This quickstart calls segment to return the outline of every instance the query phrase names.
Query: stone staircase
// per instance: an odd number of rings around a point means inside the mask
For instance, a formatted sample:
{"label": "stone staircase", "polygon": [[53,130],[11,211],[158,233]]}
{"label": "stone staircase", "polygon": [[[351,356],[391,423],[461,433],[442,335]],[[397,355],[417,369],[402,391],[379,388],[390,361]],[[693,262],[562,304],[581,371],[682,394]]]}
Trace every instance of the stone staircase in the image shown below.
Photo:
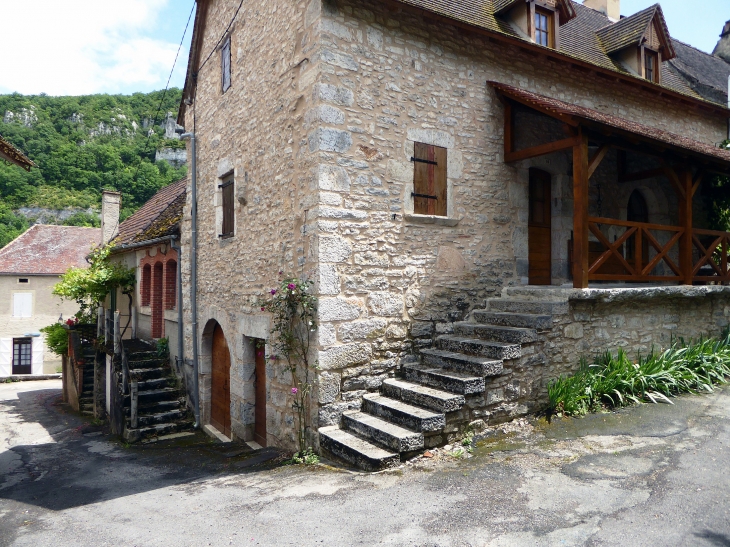
{"label": "stone staircase", "polygon": [[82,385],[81,393],[79,395],[79,410],[82,415],[93,415],[94,411],[93,390],[94,392],[94,366],[96,351],[92,345],[83,344],[81,347],[84,363]]}
{"label": "stone staircase", "polygon": [[123,403],[123,409],[125,420],[123,438],[128,442],[136,442],[146,439],[192,429],[193,420],[186,407],[185,392],[171,368],[168,357],[160,357],[154,345],[142,340],[124,341],[128,359],[130,382],[136,381],[138,388],[138,420],[137,427],[132,427],[131,418],[131,395],[125,395]]}
{"label": "stone staircase", "polygon": [[399,377],[385,380],[378,393],[364,394],[360,411],[343,412],[340,425],[319,428],[320,447],[330,455],[369,472],[398,465],[402,460],[425,448],[440,446],[462,436],[473,420],[486,416],[495,405],[490,399],[489,391],[508,384],[514,369],[542,365],[539,333],[552,327],[554,314],[567,313],[567,301],[537,300],[528,296],[519,295],[515,297],[488,299],[486,309],[473,311],[468,321],[453,323],[453,333],[438,336],[430,348],[421,349],[415,362],[402,365]]}

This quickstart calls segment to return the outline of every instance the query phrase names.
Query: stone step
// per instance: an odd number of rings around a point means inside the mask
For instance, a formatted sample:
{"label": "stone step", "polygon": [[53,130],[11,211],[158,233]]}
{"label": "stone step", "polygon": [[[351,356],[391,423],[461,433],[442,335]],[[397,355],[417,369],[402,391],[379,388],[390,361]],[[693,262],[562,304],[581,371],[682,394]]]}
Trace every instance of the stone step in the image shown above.
{"label": "stone step", "polygon": [[510,344],[494,341],[487,341],[476,338],[463,337],[452,335],[443,335],[436,338],[437,348],[448,351],[486,357],[500,360],[521,358],[521,346],[518,344]]}
{"label": "stone step", "polygon": [[568,313],[569,306],[567,301],[547,301],[527,299],[492,298],[487,300],[487,308],[489,311],[545,315],[559,315]]}
{"label": "stone step", "polygon": [[157,367],[153,368],[142,369],[144,368],[130,370],[130,380],[134,380],[141,381],[157,379],[162,378],[167,376],[171,373],[167,368],[163,367]]}
{"label": "stone step", "polygon": [[476,322],[494,325],[499,325],[511,327],[527,328],[541,330],[552,328],[552,316],[521,313],[501,312],[495,312],[487,310],[474,310],[473,317]]}
{"label": "stone step", "polygon": [[426,385],[464,395],[468,395],[481,393],[485,391],[486,386],[484,377],[475,376],[471,374],[422,364],[410,364],[402,366],[406,378],[411,381],[419,382]]}
{"label": "stone step", "polygon": [[398,379],[386,379],[381,386],[381,393],[389,397],[444,413],[459,410],[465,403],[464,395],[456,394],[422,385]]}
{"label": "stone step", "polygon": [[336,458],[343,460],[361,469],[368,471],[376,471],[397,466],[400,462],[400,455],[383,449],[335,426],[319,428],[320,447]]}
{"label": "stone step", "polygon": [[157,390],[169,387],[176,387],[177,382],[174,378],[164,377],[163,378],[159,378],[141,381],[137,381],[139,393],[153,390]]}
{"label": "stone step", "polygon": [[422,432],[439,431],[445,427],[445,417],[444,413],[438,413],[405,403],[399,400],[390,398],[379,394],[367,394],[363,396],[362,411],[415,431]]}
{"label": "stone step", "polygon": [[533,329],[519,328],[468,322],[458,322],[454,324],[454,334],[466,337],[474,337],[482,339],[517,344],[531,343],[538,340],[537,331]]}
{"label": "stone step", "polygon": [[[181,394],[179,389],[170,387],[166,387],[168,388],[140,391],[138,393],[139,404],[145,404],[156,403],[162,401],[168,401],[178,399]],[[130,404],[130,395],[126,395],[124,399],[124,405],[127,406]]]}
{"label": "stone step", "polygon": [[503,373],[503,364],[502,360],[496,360],[484,357],[469,355],[450,351],[427,348],[420,350],[420,355],[423,363],[439,367],[458,371],[481,377],[498,376]]}
{"label": "stone step", "polygon": [[[185,411],[180,409],[171,411],[144,415],[138,415],[138,427],[140,428],[162,423],[171,423],[185,419],[186,415]],[[131,419],[127,416],[127,425],[130,426]]]}
{"label": "stone step", "polygon": [[180,422],[164,423],[160,423],[144,427],[140,427],[133,429],[125,427],[123,435],[124,440],[131,443],[138,442],[144,439],[170,434],[189,429],[193,426],[191,421],[181,421]]}
{"label": "stone step", "polygon": [[128,357],[128,365],[131,370],[144,369],[160,367],[169,366],[169,361],[164,358],[160,358],[155,356],[154,358],[138,358]]}
{"label": "stone step", "polygon": [[423,448],[424,444],[423,434],[409,430],[372,415],[357,411],[343,412],[342,419],[343,429],[353,432],[369,441],[396,452],[407,452]]}
{"label": "stone step", "polygon": [[[176,399],[157,401],[146,403],[142,403],[138,405],[138,412],[140,415],[144,414],[149,415],[157,413],[168,412],[178,409],[185,409],[185,398],[177,398]],[[131,412],[131,408],[127,405],[124,409],[125,416],[129,416]]]}

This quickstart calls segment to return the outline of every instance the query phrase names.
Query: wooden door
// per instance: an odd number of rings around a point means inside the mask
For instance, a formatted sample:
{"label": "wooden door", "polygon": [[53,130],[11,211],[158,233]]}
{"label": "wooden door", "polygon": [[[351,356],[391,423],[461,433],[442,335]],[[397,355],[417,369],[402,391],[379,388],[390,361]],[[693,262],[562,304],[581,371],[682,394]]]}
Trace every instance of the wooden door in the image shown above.
{"label": "wooden door", "polygon": [[12,373],[13,375],[32,374],[32,338],[18,338],[13,340],[13,348]]}
{"label": "wooden door", "polygon": [[216,325],[213,335],[212,360],[211,418],[211,425],[226,436],[231,437],[230,396],[230,352],[223,332],[220,325]]}
{"label": "wooden door", "polygon": [[262,446],[267,446],[266,415],[266,362],[265,353],[262,349],[256,352],[255,369],[255,424],[254,437],[256,442]]}
{"label": "wooden door", "polygon": [[529,188],[528,252],[529,256],[529,285],[551,285],[551,178],[549,173],[536,169],[530,169]]}

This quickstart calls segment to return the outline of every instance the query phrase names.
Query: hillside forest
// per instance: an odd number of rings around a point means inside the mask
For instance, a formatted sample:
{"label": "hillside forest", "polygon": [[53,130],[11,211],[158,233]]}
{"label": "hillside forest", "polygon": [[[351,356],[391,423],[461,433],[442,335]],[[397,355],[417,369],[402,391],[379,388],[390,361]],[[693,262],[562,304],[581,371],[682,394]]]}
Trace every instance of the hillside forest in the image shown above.
{"label": "hillside forest", "polygon": [[43,95],[28,96],[18,94],[0,95],[0,135],[27,155],[38,166],[29,172],[0,161],[0,247],[5,245],[42,217],[42,222],[82,226],[98,226],[102,189],[120,190],[123,197],[122,219],[129,216],[161,188],[185,176],[186,166],[163,160],[155,161],[158,151],[175,151],[186,147],[174,134],[174,124],[181,96],[180,89],[171,89],[165,94],[161,91],[144,94],[55,97]]}

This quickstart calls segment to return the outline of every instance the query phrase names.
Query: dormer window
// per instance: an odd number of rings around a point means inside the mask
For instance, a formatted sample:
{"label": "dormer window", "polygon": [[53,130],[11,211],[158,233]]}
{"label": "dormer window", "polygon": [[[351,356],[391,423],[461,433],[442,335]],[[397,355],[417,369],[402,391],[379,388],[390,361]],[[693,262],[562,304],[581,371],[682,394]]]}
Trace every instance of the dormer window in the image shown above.
{"label": "dormer window", "polygon": [[657,52],[645,48],[644,53],[644,77],[648,80],[659,84],[659,57]]}
{"label": "dormer window", "polygon": [[547,47],[553,47],[553,43],[551,30],[553,25],[553,17],[552,13],[542,9],[536,8],[534,20],[535,22],[535,42],[540,45]]}

